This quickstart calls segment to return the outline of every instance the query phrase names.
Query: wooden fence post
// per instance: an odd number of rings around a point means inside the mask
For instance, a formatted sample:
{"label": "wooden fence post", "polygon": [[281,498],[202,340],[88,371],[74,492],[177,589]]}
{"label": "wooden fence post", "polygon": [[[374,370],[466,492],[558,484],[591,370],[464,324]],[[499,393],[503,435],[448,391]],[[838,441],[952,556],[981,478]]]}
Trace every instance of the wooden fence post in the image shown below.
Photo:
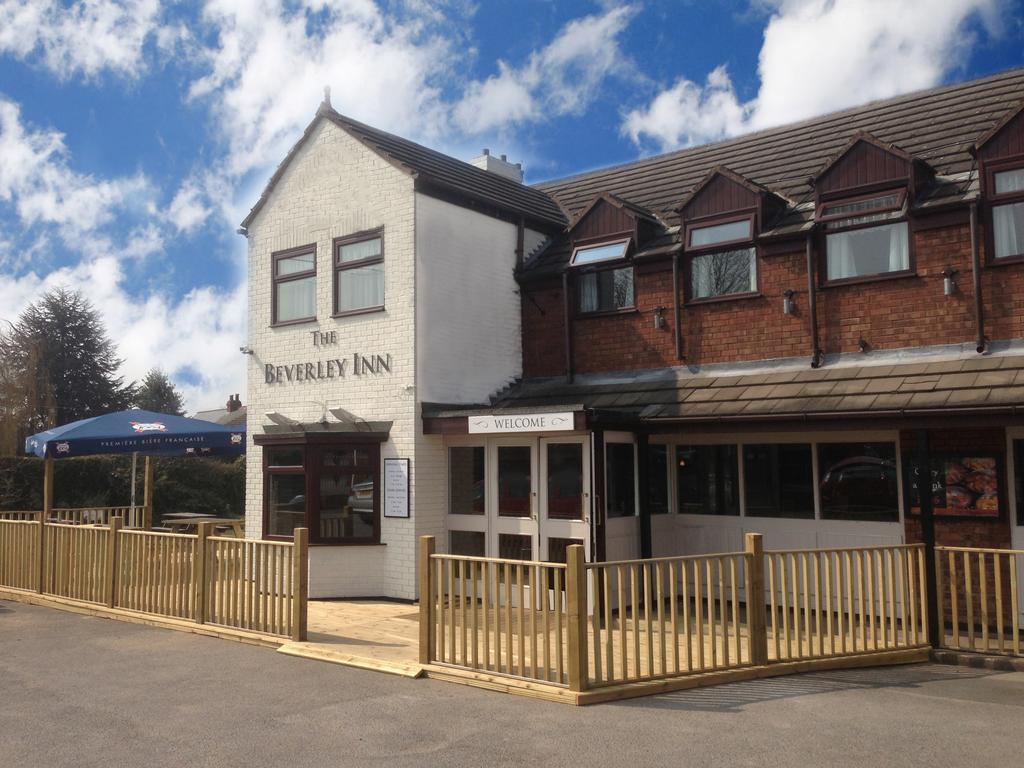
{"label": "wooden fence post", "polygon": [[153,504],[154,482],[154,462],[152,456],[146,456],[144,466],[144,503],[142,527],[146,530],[151,530],[153,526]]}
{"label": "wooden fence post", "polygon": [[208,580],[206,576],[207,556],[207,540],[213,529],[213,523],[199,523],[196,543],[195,558],[193,565],[195,618],[196,623],[201,624],[205,623],[208,603]]}
{"label": "wooden fence post", "polygon": [[427,664],[431,662],[436,640],[436,631],[434,611],[433,591],[431,583],[431,557],[435,552],[435,538],[431,536],[421,536],[419,540],[418,574],[419,608],[419,660],[421,664]]}
{"label": "wooden fence post", "polygon": [[588,679],[587,616],[587,594],[584,550],[581,545],[570,545],[567,550],[566,584],[568,648],[568,686],[571,691],[582,691],[588,688]]}
{"label": "wooden fence post", "polygon": [[119,532],[122,528],[123,518],[119,516],[110,517],[108,540],[106,555],[105,587],[106,593],[106,606],[114,609],[117,601],[118,565],[118,552]]}
{"label": "wooden fence post", "polygon": [[292,585],[293,589],[291,626],[292,630],[291,640],[304,643],[307,639],[308,595],[308,550],[309,532],[307,528],[295,528],[294,535],[292,566]]}
{"label": "wooden fence post", "polygon": [[748,631],[748,649],[750,663],[755,666],[762,666],[768,663],[768,643],[766,627],[764,601],[764,554],[762,533],[746,533],[745,538],[746,568],[746,608]]}
{"label": "wooden fence post", "polygon": [[45,576],[46,562],[46,525],[53,511],[54,475],[54,459],[47,457],[44,461],[43,507],[40,515],[38,537],[37,589],[38,593],[44,593],[46,584]]}

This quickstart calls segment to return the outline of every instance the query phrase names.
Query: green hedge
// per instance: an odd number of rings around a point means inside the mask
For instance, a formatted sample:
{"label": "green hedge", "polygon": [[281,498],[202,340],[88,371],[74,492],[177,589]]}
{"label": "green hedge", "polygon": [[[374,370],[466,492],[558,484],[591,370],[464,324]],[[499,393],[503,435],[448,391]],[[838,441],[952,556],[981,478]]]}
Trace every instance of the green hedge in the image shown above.
{"label": "green hedge", "polygon": [[[234,516],[244,515],[245,471],[244,457],[232,458],[155,458],[154,515],[158,521],[164,512],[194,512]],[[131,498],[131,456],[123,455],[61,459],[55,462],[54,494],[56,507],[111,506],[127,506]],[[0,510],[22,509],[35,510],[42,508],[43,460],[31,458],[0,458]],[[143,461],[139,459],[136,503],[141,504],[143,497]]]}

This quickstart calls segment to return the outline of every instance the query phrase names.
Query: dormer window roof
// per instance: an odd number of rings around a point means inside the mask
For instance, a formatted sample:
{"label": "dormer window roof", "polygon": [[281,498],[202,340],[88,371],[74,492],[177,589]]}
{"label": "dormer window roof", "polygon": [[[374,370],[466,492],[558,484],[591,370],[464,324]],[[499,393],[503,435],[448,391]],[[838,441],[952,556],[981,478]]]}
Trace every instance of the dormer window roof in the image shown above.
{"label": "dormer window roof", "polygon": [[602,243],[580,246],[574,248],[570,264],[574,266],[581,266],[624,259],[628,251],[630,240],[626,239],[608,243]]}

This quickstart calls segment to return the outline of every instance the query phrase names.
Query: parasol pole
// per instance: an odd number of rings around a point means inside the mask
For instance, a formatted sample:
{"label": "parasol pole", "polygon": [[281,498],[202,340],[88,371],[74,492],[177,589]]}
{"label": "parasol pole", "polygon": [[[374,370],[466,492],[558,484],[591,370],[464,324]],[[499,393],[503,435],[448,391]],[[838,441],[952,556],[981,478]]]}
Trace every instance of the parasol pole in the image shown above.
{"label": "parasol pole", "polygon": [[131,490],[130,505],[132,508],[136,507],[136,487],[137,461],[138,453],[133,451],[132,456],[132,473]]}

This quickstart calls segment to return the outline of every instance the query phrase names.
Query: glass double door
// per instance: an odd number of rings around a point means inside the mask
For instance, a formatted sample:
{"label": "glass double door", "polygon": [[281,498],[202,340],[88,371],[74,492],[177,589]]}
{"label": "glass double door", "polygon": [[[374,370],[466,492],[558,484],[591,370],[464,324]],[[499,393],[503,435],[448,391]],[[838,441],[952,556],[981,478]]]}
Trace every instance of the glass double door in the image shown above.
{"label": "glass double door", "polygon": [[488,557],[564,562],[567,545],[578,544],[584,545],[589,560],[590,542],[590,456],[588,438],[582,437],[523,437],[491,438],[483,448],[484,514],[471,521],[459,515],[449,515],[449,527],[453,531],[468,524],[484,535]]}

